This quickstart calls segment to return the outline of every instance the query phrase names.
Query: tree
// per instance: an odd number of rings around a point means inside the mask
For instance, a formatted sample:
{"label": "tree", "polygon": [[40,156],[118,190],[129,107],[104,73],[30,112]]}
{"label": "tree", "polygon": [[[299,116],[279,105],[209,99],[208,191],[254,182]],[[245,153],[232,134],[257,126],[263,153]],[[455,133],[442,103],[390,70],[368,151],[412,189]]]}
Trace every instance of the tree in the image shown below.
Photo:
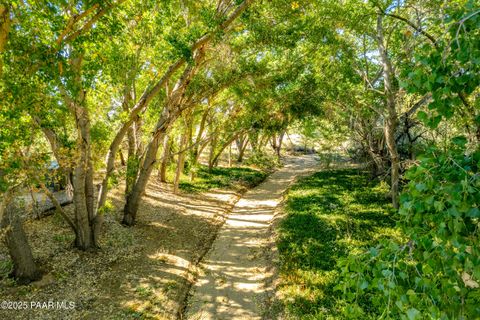
{"label": "tree", "polygon": [[[184,94],[189,83],[204,60],[206,47],[213,40],[213,36],[217,33],[226,31],[231,25],[249,5],[252,1],[246,0],[234,9],[230,15],[224,17],[224,21],[217,26],[213,31],[206,34],[195,41],[188,51],[191,53],[192,60],[185,68],[166,99],[162,112],[158,119],[151,137],[146,149],[144,158],[141,161],[142,165],[140,167],[133,187],[131,192],[127,197],[124,212],[123,223],[127,225],[134,225],[141,197],[145,190],[147,183],[156,161],[156,157],[160,142],[171,124],[177,119],[183,110],[182,105]],[[178,69],[187,63],[186,58],[182,58],[169,67],[172,69]],[[219,10],[224,8],[219,6]],[[217,13],[222,14],[221,10]]]}

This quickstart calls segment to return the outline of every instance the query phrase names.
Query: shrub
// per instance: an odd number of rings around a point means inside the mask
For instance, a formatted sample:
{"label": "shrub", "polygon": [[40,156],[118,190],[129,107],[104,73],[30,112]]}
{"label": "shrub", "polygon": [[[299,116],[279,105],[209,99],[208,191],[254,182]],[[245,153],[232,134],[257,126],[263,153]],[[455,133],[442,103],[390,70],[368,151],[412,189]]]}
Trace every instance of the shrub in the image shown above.
{"label": "shrub", "polygon": [[454,139],[450,149],[443,151],[433,148],[421,159],[419,164],[408,171],[406,177],[409,181],[401,197],[398,225],[405,237],[403,241],[386,240],[359,255],[352,255],[338,262],[342,270],[340,285],[335,289],[343,290],[344,296],[351,303],[344,310],[348,317],[372,316],[377,317],[401,319],[473,319],[480,316],[480,253],[478,232],[480,213],[479,209],[480,197],[480,150],[467,155],[465,150],[466,138],[460,137]]}

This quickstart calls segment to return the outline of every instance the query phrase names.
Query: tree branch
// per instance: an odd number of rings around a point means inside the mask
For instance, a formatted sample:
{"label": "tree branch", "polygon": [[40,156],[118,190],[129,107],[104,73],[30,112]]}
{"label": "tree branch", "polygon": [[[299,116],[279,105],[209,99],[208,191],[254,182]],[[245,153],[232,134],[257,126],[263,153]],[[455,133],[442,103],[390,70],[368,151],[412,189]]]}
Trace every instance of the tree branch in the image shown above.
{"label": "tree branch", "polygon": [[72,229],[76,233],[76,229],[75,225],[72,220],[66,213],[63,209],[61,205],[51,191],[47,188],[43,182],[37,179],[36,179],[39,184],[41,188],[54,205],[56,209],[57,213],[59,213],[64,219]]}
{"label": "tree branch", "polygon": [[399,20],[404,22],[412,28],[430,40],[435,47],[438,48],[438,46],[435,38],[427,32],[422,29],[421,28],[421,27],[416,25],[412,22],[405,18],[397,15],[396,14],[382,13],[385,15]]}

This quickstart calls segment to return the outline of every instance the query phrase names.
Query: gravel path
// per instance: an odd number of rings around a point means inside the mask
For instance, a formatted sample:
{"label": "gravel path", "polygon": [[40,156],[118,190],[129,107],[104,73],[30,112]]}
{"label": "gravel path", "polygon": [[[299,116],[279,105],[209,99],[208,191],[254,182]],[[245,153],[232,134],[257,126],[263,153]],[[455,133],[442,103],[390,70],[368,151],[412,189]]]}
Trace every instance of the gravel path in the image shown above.
{"label": "gravel path", "polygon": [[274,217],[275,209],[282,199],[282,195],[297,176],[306,174],[316,167],[318,163],[312,155],[306,156],[288,158],[284,167],[270,176],[264,183],[246,193],[237,203],[221,229],[209,253],[206,257],[201,267],[204,272],[199,275],[188,304],[186,315],[187,319],[203,320],[212,319],[218,320],[243,319],[261,319],[267,291],[265,284],[268,280],[266,250],[270,237],[269,226]]}

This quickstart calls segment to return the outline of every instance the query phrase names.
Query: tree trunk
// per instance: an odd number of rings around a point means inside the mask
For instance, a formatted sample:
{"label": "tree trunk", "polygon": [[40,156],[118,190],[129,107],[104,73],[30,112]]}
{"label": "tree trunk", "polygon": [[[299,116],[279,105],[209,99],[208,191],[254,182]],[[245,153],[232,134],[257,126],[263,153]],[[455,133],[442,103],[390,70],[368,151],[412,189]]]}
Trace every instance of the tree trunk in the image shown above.
{"label": "tree trunk", "polygon": [[[85,168],[87,159],[83,157],[82,158],[77,165],[74,171],[74,177],[73,184],[74,188],[73,195],[73,201],[75,208],[75,219],[76,231],[75,246],[82,250],[87,250],[94,247],[94,236],[91,228],[87,203],[86,187],[87,175]],[[83,149],[81,153],[85,153]]]}
{"label": "tree trunk", "polygon": [[282,132],[279,137],[278,146],[278,157],[282,156],[281,155],[281,149],[283,144],[285,133],[286,132]]}
{"label": "tree trunk", "polygon": [[119,150],[119,154],[122,168],[123,167],[126,166],[126,163],[122,150]]}
{"label": "tree trunk", "polygon": [[41,276],[41,274],[35,263],[27,237],[23,228],[22,222],[18,214],[18,208],[14,205],[10,203],[11,199],[10,194],[4,196],[4,200],[0,205],[1,227],[5,230],[5,239],[8,250],[14,266],[12,274],[19,284],[26,284],[32,281],[38,280]]}
{"label": "tree trunk", "polygon": [[155,163],[160,141],[164,136],[166,128],[162,128],[164,129],[157,131],[147,147],[144,159],[135,182],[130,192],[126,197],[126,203],[124,209],[124,214],[122,222],[124,225],[131,226],[135,224],[136,216],[141,198],[144,192]]}
{"label": "tree trunk", "polygon": [[181,175],[183,172],[184,167],[185,163],[185,155],[186,151],[184,151],[185,148],[187,144],[188,136],[188,131],[187,127],[185,131],[182,135],[180,143],[180,151],[179,151],[177,164],[175,177],[174,180],[174,193],[177,194],[179,190],[179,184]]}
{"label": "tree trunk", "polygon": [[264,134],[266,135],[260,135],[259,143],[258,148],[259,151],[263,148],[267,146],[268,146],[268,142],[269,138],[268,135]]}
{"label": "tree trunk", "polygon": [[385,124],[385,137],[388,151],[389,151],[391,163],[391,189],[392,203],[395,209],[399,207],[399,182],[400,162],[395,138],[395,134],[398,122],[398,116],[396,110],[396,100],[395,102],[396,91],[393,86],[394,71],[384,43],[383,26],[383,13],[379,13],[377,19],[377,39],[381,62],[383,67],[384,87],[386,99],[387,113]]}
{"label": "tree trunk", "polygon": [[273,134],[270,141],[272,148],[275,153],[277,153],[277,140],[275,134]]}
{"label": "tree trunk", "polygon": [[238,139],[237,138],[236,143],[239,154],[238,153],[237,161],[238,163],[242,163],[243,161],[244,154],[248,145],[248,137],[244,135],[243,135]]}
{"label": "tree trunk", "polygon": [[384,150],[384,146],[383,141],[381,143],[376,141],[372,136],[372,132],[367,132],[365,140],[367,144],[366,150],[370,157],[372,161],[372,176],[375,178],[381,176],[385,173],[385,162],[382,156],[382,151]]}
{"label": "tree trunk", "polygon": [[211,137],[210,144],[209,156],[208,165],[209,170],[212,170],[215,164],[215,148],[216,150],[218,140],[216,128],[214,129],[213,130],[213,125],[214,124],[210,123],[210,133]]}
{"label": "tree trunk", "polygon": [[[9,31],[10,31],[11,23],[9,8],[9,7],[3,4],[0,4],[0,54],[3,52],[5,45],[7,42]],[[0,77],[2,76],[3,70],[3,61],[0,57]]]}
{"label": "tree trunk", "polygon": [[[212,34],[207,34],[196,41],[191,48],[194,58],[194,63],[187,65],[172,91],[168,96],[164,109],[155,128],[154,134],[146,148],[145,155],[137,178],[135,184],[126,200],[124,211],[123,223],[130,226],[134,224],[141,197],[144,192],[155,162],[160,140],[164,135],[169,127],[176,119],[182,111],[180,108],[184,98],[186,88],[197,70],[199,65],[204,60],[204,56],[205,45],[209,43],[212,38]],[[217,31],[226,30],[237,17],[248,7],[252,0],[245,0],[217,27]],[[177,67],[184,64],[187,60],[183,59],[177,62]],[[154,88],[160,90],[160,87],[156,85]]]}
{"label": "tree trunk", "polygon": [[254,131],[251,131],[248,136],[250,144],[252,149],[252,153],[255,154],[259,153],[258,152],[258,144],[259,144],[258,140],[259,136],[258,132]]}
{"label": "tree trunk", "polygon": [[162,155],[160,168],[158,177],[161,182],[165,183],[167,182],[166,177],[167,169],[169,161],[170,155],[170,149],[169,136],[167,133],[164,137]]}
{"label": "tree trunk", "polygon": [[[127,195],[124,210],[124,214],[122,222],[124,225],[131,226],[135,224],[136,216],[141,198],[146,188],[148,181],[157,159],[157,153],[159,148],[160,142],[163,138],[171,124],[177,119],[181,112],[180,105],[183,100],[186,87],[193,76],[196,70],[197,65],[188,65],[177,82],[158,120],[152,137],[146,148],[145,155],[140,163],[140,167],[136,176],[135,184],[132,188],[131,192]],[[196,59],[203,56],[203,51],[196,54]]]}
{"label": "tree trunk", "polygon": [[237,134],[232,134],[226,141],[219,149],[213,157],[213,159],[211,160],[214,165],[217,165],[220,157],[224,150],[233,143],[233,141],[237,138],[240,133],[235,133]]}
{"label": "tree trunk", "polygon": [[281,156],[281,149],[283,141],[284,135],[285,133],[283,132],[278,135],[278,139],[275,135],[272,137],[272,145],[276,155],[279,159]]}
{"label": "tree trunk", "polygon": [[127,161],[127,165],[125,177],[125,195],[128,197],[135,183],[136,177],[138,172],[139,164],[139,159],[137,149],[137,135],[135,131],[135,127],[133,126],[129,128],[127,134],[128,150]]}

